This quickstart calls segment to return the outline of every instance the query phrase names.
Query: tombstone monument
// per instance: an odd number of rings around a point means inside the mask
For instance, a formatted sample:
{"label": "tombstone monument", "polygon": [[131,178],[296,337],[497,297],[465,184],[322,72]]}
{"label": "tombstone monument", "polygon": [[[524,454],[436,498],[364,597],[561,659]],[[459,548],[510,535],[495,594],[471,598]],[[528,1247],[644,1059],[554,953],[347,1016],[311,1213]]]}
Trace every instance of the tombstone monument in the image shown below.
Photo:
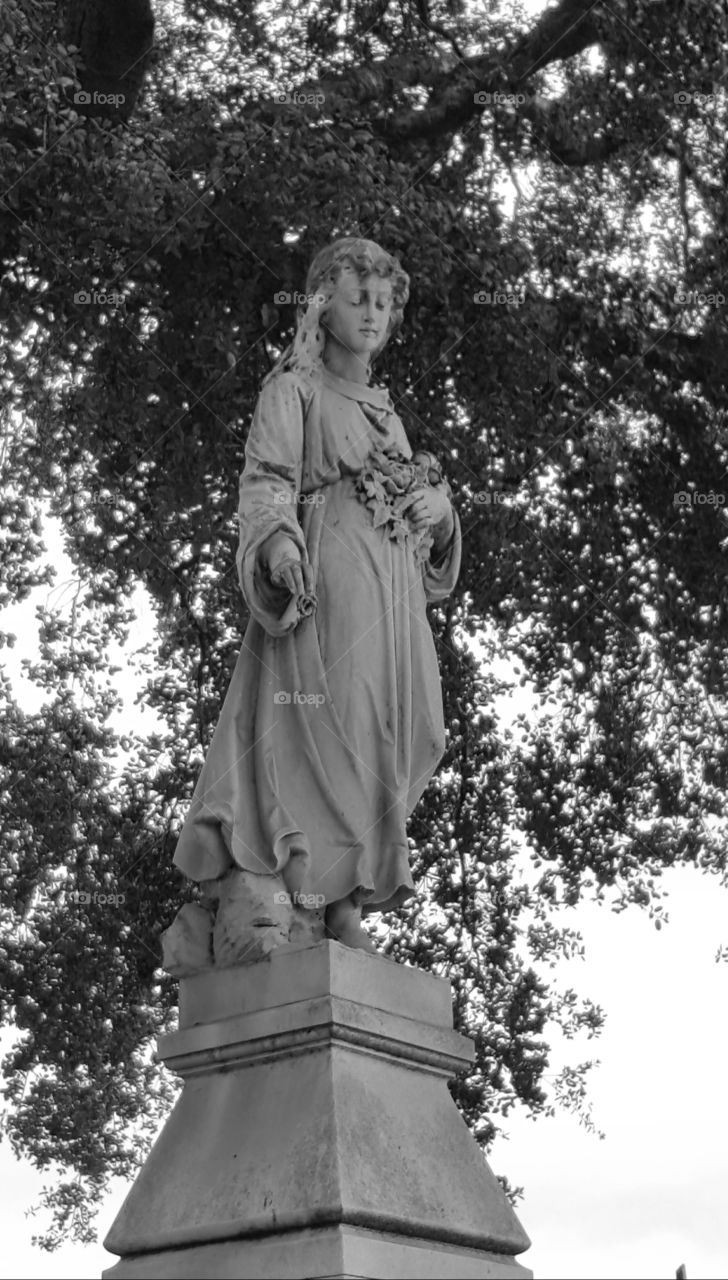
{"label": "tombstone monument", "polygon": [[312,262],[295,338],[263,382],[249,434],[240,485],[238,573],[251,620],[177,847],[174,862],[200,888],[163,936],[164,966],[180,983],[179,1030],[161,1038],[158,1057],[184,1080],[181,1095],[105,1240],[120,1260],[103,1275],[119,1280],[165,1277],[432,1277],[529,1277],[516,1259],[530,1241],[450,1096],[446,1082],[473,1060],[473,1043],[453,1030],[450,982],[383,956],[363,923],[368,915],[394,909],[413,893],[405,825],[445,750],[441,686],[426,604],[451,594],[460,568],[460,524],[436,453],[413,453],[388,391],[372,381],[372,363],[402,319],[410,282],[397,259],[370,241],[348,237],[326,247]]}

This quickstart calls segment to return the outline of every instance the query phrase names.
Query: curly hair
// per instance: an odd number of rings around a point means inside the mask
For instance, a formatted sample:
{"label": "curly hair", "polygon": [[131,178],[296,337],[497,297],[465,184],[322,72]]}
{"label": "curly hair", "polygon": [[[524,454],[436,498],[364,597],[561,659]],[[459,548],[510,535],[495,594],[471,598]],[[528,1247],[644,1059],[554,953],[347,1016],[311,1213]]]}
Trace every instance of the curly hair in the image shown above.
{"label": "curly hair", "polygon": [[376,358],[401,322],[409,295],[409,277],[396,257],[390,254],[373,241],[357,237],[342,237],[320,250],[311,263],[306,280],[305,301],[297,307],[297,327],[295,337],[263,380],[263,385],[275,374],[284,370],[295,370],[309,377],[320,375],[326,338],[322,322],[344,267],[352,267],[361,279],[373,273],[392,282],[392,309],[386,335],[372,354],[372,360]]}

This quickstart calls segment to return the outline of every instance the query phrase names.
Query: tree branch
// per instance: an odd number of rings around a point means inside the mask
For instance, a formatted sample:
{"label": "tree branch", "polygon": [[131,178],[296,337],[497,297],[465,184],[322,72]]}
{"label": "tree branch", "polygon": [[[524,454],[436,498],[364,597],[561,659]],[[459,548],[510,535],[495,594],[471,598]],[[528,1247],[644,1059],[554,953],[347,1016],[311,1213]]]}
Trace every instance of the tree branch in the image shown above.
{"label": "tree branch", "polygon": [[521,39],[510,55],[511,73],[514,84],[522,84],[536,72],[556,61],[562,61],[600,42],[597,10],[599,6],[591,0],[563,0],[560,5],[543,13],[532,30]]}
{"label": "tree branch", "polygon": [[[345,101],[362,107],[377,100],[386,104],[401,87],[423,86],[430,89],[430,101],[425,107],[408,107],[393,111],[384,109],[374,115],[372,123],[379,135],[395,145],[421,139],[431,140],[453,132],[490,107],[485,94],[522,92],[534,74],[555,62],[563,61],[601,42],[599,5],[590,0],[562,0],[561,5],[544,13],[529,32],[523,35],[503,59],[490,54],[456,60],[426,54],[388,59],[318,85],[330,102]],[[630,140],[622,136],[606,136],[578,139],[566,126],[562,102],[544,103],[532,96],[519,108],[533,122],[537,141],[560,163],[576,167],[602,163]],[[668,0],[653,7],[663,10],[666,22],[673,11]],[[653,23],[660,15],[652,13]]]}

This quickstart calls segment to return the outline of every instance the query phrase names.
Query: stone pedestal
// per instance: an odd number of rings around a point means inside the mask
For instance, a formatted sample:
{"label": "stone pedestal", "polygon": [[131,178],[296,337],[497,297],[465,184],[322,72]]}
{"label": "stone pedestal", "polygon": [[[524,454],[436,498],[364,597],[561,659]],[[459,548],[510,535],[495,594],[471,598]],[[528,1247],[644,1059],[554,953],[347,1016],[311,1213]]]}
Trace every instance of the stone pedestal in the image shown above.
{"label": "stone pedestal", "polygon": [[451,1099],[446,1081],[473,1059],[473,1044],[453,1031],[449,981],[328,941],[311,946],[284,946],[256,965],[206,971],[180,981],[180,1030],[160,1040],[159,1057],[185,1080],[183,1091],[105,1240],[105,1247],[122,1259],[103,1274],[110,1280],[225,1277],[231,1280],[397,1277],[472,1280],[488,1277],[531,1277],[514,1259],[530,1242]]}

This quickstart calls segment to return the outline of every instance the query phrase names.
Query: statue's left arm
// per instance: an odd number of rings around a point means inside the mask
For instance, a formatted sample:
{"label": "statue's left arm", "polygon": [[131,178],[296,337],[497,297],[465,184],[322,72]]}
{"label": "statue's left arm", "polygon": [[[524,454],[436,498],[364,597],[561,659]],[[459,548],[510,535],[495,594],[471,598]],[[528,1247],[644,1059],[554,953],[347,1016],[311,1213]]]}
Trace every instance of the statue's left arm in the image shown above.
{"label": "statue's left arm", "polygon": [[456,584],[460,570],[462,546],[460,521],[456,511],[451,506],[452,520],[451,532],[445,527],[442,531],[432,530],[435,540],[428,559],[424,565],[424,584],[426,597],[429,602],[443,599],[450,595]]}
{"label": "statue's left arm", "polygon": [[[439,487],[448,495],[448,512],[440,524],[432,528],[433,545],[427,560],[423,562],[423,580],[427,602],[439,601],[450,595],[456,584],[460,570],[462,546],[460,521],[450,498],[450,488],[440,469],[441,481]],[[412,457],[412,452],[402,420],[394,413],[391,420],[391,429],[397,447],[407,459]]]}

